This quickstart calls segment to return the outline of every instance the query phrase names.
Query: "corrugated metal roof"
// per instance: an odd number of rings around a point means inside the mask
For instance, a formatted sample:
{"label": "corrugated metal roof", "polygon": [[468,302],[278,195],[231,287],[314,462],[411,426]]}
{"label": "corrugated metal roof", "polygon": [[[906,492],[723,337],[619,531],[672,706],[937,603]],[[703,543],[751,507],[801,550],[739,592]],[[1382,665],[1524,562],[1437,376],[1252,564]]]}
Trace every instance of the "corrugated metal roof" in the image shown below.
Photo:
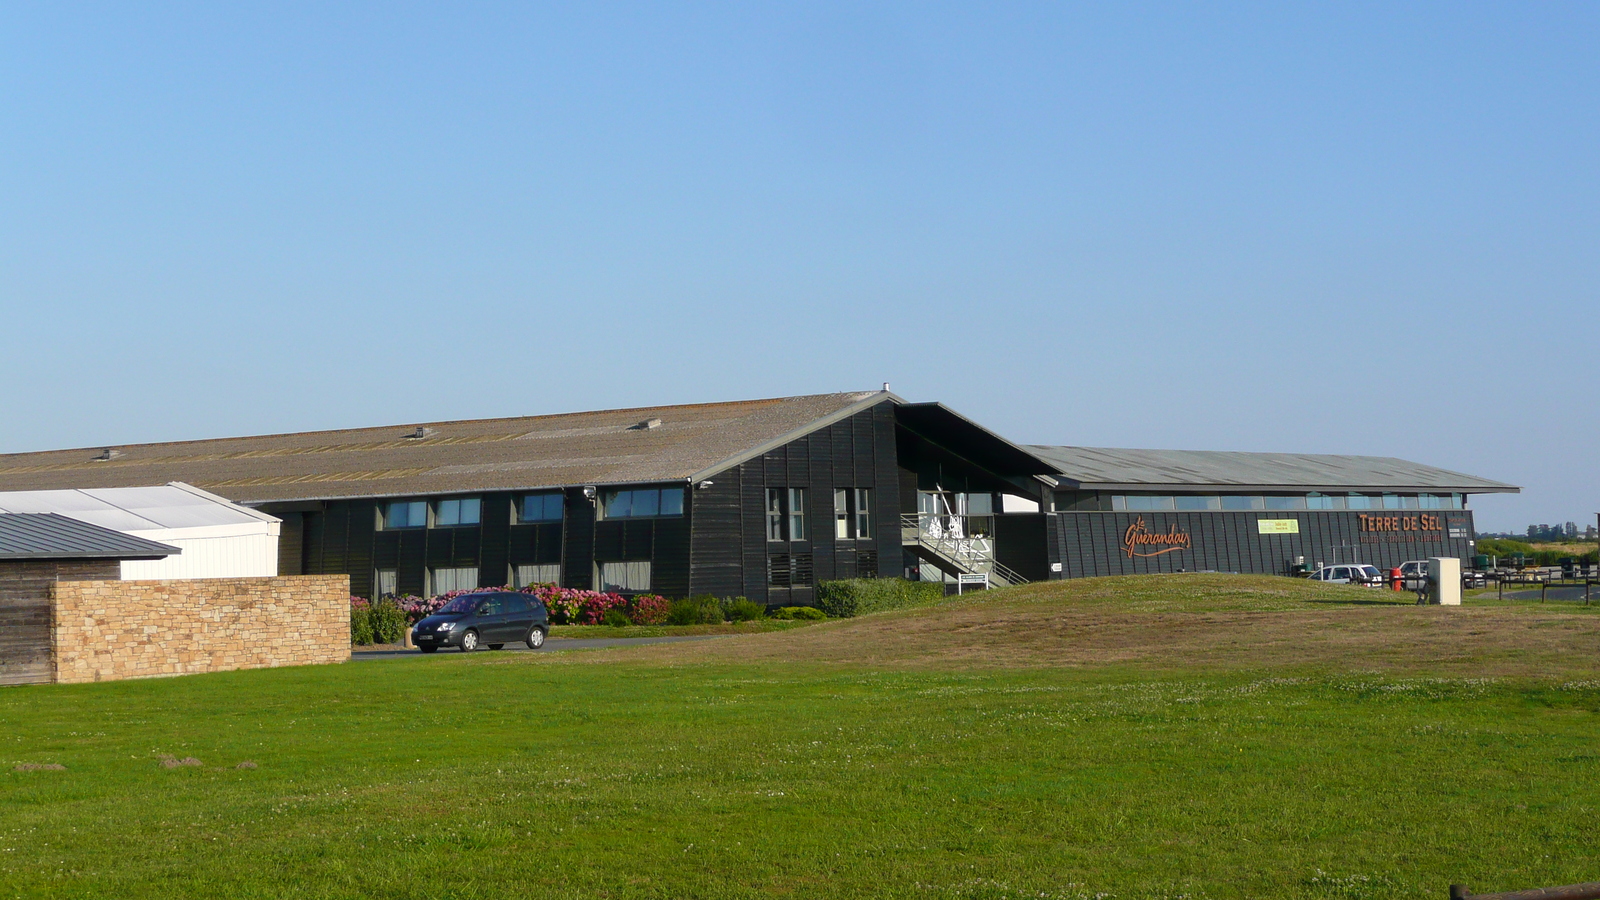
{"label": "corrugated metal roof", "polygon": [[178,548],[126,534],[55,513],[0,513],[0,560],[86,559],[158,559],[181,553]]}
{"label": "corrugated metal roof", "polygon": [[1433,491],[1469,493],[1518,492],[1519,487],[1396,458],[1365,456],[1217,451],[1150,450],[1032,445],[1027,448],[1055,466],[1069,480],[1086,489],[1237,488],[1312,490],[1318,488]]}
{"label": "corrugated metal roof", "polygon": [[402,496],[684,480],[737,462],[766,447],[895,397],[885,392],[856,392],[746,401],[453,422],[125,446],[108,455],[100,448],[0,455],[0,491],[129,487],[183,481],[235,501],[254,503],[361,496]]}
{"label": "corrugated metal roof", "polygon": [[167,485],[140,487],[0,492],[0,513],[59,513],[81,521],[122,532],[133,532],[275,522],[276,518],[182,483],[175,482]]}

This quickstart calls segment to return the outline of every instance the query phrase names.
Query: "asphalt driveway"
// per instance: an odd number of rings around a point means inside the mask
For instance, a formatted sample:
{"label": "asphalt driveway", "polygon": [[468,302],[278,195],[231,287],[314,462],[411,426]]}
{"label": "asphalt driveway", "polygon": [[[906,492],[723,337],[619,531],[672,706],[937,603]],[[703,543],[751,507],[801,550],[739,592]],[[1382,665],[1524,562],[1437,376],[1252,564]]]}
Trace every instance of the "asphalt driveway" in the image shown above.
{"label": "asphalt driveway", "polygon": [[[572,639],[554,638],[548,639],[543,647],[537,651],[531,650],[521,643],[507,644],[502,651],[478,651],[484,652],[556,652],[568,650],[591,649],[665,643],[708,640],[725,637],[729,635],[696,635],[692,636],[669,636],[657,637]],[[420,650],[389,647],[371,649],[352,649],[352,659],[360,660],[423,655]],[[444,649],[442,653],[460,653],[459,649]]]}

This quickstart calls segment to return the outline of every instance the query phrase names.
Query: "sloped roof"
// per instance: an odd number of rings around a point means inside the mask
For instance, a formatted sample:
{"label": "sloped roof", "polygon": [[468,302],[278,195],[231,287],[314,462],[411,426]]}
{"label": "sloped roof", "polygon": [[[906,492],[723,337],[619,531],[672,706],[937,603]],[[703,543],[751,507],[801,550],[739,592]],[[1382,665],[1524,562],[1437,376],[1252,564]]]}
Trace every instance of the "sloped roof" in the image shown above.
{"label": "sloped roof", "polygon": [[0,494],[0,513],[59,513],[80,521],[126,533],[274,522],[278,519],[180,482],[147,487],[103,488],[5,492]]}
{"label": "sloped roof", "polygon": [[1027,448],[1057,467],[1066,479],[1087,490],[1123,489],[1127,490],[1221,488],[1252,488],[1264,490],[1401,490],[1474,493],[1519,492],[1519,487],[1396,458],[1367,456],[1216,451],[1149,450],[1032,445]]}
{"label": "sloped roof", "polygon": [[885,392],[856,392],[734,402],[627,409],[527,417],[424,423],[396,426],[123,446],[108,454],[99,448],[0,455],[0,491],[129,487],[183,481],[235,501],[253,503],[363,496],[401,496],[683,480],[735,464],[766,447],[831,423],[894,396]]}
{"label": "sloped roof", "polygon": [[181,553],[179,548],[133,536],[54,513],[0,513],[0,560],[90,559],[158,559]]}

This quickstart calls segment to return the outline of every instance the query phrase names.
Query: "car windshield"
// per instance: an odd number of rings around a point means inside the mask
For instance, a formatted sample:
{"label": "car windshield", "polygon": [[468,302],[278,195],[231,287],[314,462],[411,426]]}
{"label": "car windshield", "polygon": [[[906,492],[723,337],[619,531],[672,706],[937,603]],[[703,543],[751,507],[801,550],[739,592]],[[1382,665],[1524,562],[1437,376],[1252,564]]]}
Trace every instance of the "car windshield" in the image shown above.
{"label": "car windshield", "polygon": [[1373,566],[1367,565],[1360,568],[1361,573],[1370,578],[1378,577],[1380,574],[1379,570]]}
{"label": "car windshield", "polygon": [[474,595],[462,595],[455,598],[439,609],[438,613],[468,613],[473,612],[479,602],[485,599],[481,593]]}

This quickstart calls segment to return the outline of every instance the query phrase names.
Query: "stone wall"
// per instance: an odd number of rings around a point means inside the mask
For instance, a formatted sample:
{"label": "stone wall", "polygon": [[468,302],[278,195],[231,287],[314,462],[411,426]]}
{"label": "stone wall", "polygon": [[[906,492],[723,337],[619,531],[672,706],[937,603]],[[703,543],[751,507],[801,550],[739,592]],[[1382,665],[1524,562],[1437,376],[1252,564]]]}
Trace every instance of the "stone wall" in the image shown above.
{"label": "stone wall", "polygon": [[347,661],[350,656],[348,575],[130,581],[61,581],[52,586],[53,623],[52,642],[56,682],[71,683]]}

